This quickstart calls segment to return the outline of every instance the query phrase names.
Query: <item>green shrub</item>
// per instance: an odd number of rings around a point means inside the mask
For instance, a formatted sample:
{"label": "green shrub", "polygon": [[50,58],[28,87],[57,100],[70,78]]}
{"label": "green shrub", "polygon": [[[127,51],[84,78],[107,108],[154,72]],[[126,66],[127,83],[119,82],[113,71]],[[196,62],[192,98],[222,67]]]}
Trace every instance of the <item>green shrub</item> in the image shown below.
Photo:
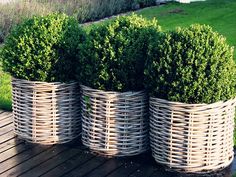
{"label": "green shrub", "polygon": [[57,81],[66,82],[74,79],[74,72],[76,64],[75,56],[77,44],[85,40],[85,35],[83,31],[79,26],[76,20],[63,14],[52,14],[47,16],[35,17],[25,21],[14,29],[8,37],[1,53],[4,71],[9,72],[14,77],[27,80],[48,81],[46,82]]}
{"label": "green shrub", "polygon": [[105,90],[120,91],[140,90],[143,89],[143,75],[144,65],[146,57],[147,45],[152,36],[158,32],[159,28],[156,20],[148,21],[143,18],[136,15],[125,17],[119,17],[110,23],[105,25],[97,26],[91,29],[88,41],[83,45],[81,47],[81,51],[79,52],[78,79],[81,80],[82,84],[89,86],[93,88]]}
{"label": "green shrub", "polygon": [[148,58],[145,69],[146,85],[150,92],[151,96],[162,98],[172,101],[176,101],[188,103],[212,103],[221,100],[227,100],[236,96],[236,66],[233,59],[233,48],[226,44],[226,40],[224,37],[213,31],[211,27],[203,25],[194,25],[188,28],[178,28],[177,30],[157,36],[155,40],[151,42],[148,54]]}

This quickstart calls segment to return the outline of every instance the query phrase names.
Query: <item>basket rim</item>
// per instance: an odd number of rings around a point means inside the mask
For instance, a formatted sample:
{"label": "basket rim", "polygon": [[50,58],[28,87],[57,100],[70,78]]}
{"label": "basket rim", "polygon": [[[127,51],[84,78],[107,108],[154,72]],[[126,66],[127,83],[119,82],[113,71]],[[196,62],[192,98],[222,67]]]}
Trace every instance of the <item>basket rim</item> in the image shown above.
{"label": "basket rim", "polygon": [[60,85],[65,85],[78,84],[78,82],[77,81],[63,82],[52,82],[38,81],[33,81],[24,79],[20,79],[18,78],[12,77],[12,82],[17,81],[21,81],[27,83],[27,82],[31,84],[45,84]]}
{"label": "basket rim", "polygon": [[218,106],[224,104],[231,104],[235,106],[236,106],[236,97],[225,101],[220,101],[208,104],[206,103],[193,104],[189,103],[180,102],[174,101],[170,101],[165,99],[154,97],[150,97],[150,102],[164,102],[165,104],[176,105],[190,107],[196,106],[194,107],[203,106]]}
{"label": "basket rim", "polygon": [[125,94],[123,95],[130,94],[141,94],[146,93],[145,89],[138,91],[129,91],[123,92],[113,91],[109,91],[97,89],[91,88],[93,87],[86,86],[82,84],[80,84],[80,88],[88,90],[91,90],[95,92],[98,92],[106,94],[122,95]]}

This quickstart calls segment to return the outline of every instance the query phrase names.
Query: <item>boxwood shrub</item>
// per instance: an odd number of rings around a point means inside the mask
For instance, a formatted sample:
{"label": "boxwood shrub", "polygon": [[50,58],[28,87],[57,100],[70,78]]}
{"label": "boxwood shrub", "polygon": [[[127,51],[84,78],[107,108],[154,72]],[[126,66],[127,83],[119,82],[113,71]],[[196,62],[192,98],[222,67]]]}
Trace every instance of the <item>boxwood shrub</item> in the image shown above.
{"label": "boxwood shrub", "polygon": [[204,25],[193,25],[188,28],[179,28],[175,31],[163,33],[150,43],[148,54],[148,59],[146,63],[145,74],[145,86],[149,89],[151,96],[166,99],[171,101],[175,101],[187,103],[213,103],[221,100],[223,101],[236,97],[236,66],[233,59],[233,48],[228,45],[225,38],[216,32],[213,31],[211,27]]}
{"label": "boxwood shrub", "polygon": [[4,71],[9,72],[14,77],[34,81],[45,81],[49,82],[54,81],[66,82],[74,79],[75,75],[74,73],[76,64],[76,57],[75,59],[77,44],[85,40],[86,36],[82,29],[78,26],[77,20],[64,14],[49,14],[51,15],[35,17],[26,20],[15,28],[8,37],[1,53]]}
{"label": "boxwood shrub", "polygon": [[146,20],[143,18],[133,14],[134,15],[123,17],[119,17],[110,23],[94,27],[89,34],[89,38],[86,43],[81,46],[81,50],[78,55],[79,60],[77,77],[83,84],[96,89],[100,89],[108,91],[127,91],[134,90],[134,91],[143,89],[143,78],[144,64],[145,62],[148,43],[152,36],[160,30],[156,20],[150,21]]}

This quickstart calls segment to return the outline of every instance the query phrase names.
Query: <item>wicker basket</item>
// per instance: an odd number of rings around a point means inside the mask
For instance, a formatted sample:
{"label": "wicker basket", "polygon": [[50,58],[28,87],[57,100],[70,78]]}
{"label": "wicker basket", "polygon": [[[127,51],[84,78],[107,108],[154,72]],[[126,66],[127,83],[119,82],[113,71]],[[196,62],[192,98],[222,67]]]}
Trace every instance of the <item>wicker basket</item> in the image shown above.
{"label": "wicker basket", "polygon": [[82,96],[82,140],[83,144],[91,149],[91,150],[103,155],[114,156],[130,156],[139,154],[149,149],[148,128],[148,104],[147,95],[143,92],[126,92],[122,93],[114,92],[110,92],[92,89],[85,86],[81,86]]}
{"label": "wicker basket", "polygon": [[154,98],[150,98],[150,139],[153,156],[157,162],[165,165],[178,171],[183,171],[189,173],[195,173],[210,172],[227,167],[232,161],[234,157],[233,146],[234,115],[235,115],[235,100],[230,100],[226,102],[219,102],[212,104],[187,104],[175,102],[170,102],[162,99]]}
{"label": "wicker basket", "polygon": [[68,142],[72,140],[78,136],[81,132],[81,119],[79,107],[79,100],[78,87],[77,83],[63,84],[65,83],[57,83],[35,82],[12,78],[12,82],[13,104],[13,108],[14,128],[15,134],[27,141],[34,143],[47,144],[59,144]]}

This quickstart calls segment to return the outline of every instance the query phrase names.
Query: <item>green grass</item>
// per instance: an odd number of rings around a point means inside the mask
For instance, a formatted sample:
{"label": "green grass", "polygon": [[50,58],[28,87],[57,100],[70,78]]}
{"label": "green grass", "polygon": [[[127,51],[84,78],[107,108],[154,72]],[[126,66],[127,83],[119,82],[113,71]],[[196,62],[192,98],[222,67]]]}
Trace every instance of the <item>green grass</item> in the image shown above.
{"label": "green grass", "polygon": [[[212,26],[214,30],[218,31],[218,32],[226,37],[229,44],[236,47],[236,1],[234,0],[207,0],[204,2],[197,2],[188,4],[172,3],[165,5],[157,7],[148,8],[140,11],[138,13],[149,19],[156,18],[161,26],[163,30],[171,30],[177,27],[177,26],[186,27],[194,23],[205,24]],[[236,50],[233,57],[236,59]]]}
{"label": "green grass", "polygon": [[11,91],[10,80],[11,80],[9,75],[5,73],[2,72],[1,67],[0,70],[0,109],[7,110],[11,110]]}
{"label": "green grass", "polygon": [[[0,65],[0,111],[1,109],[6,110],[11,110],[11,86],[10,81],[11,83],[11,79],[10,75],[7,74],[2,71],[1,62]],[[0,44],[0,53],[1,51],[2,46]]]}
{"label": "green grass", "polygon": [[[166,5],[155,7],[147,8],[136,13],[138,13],[149,19],[156,18],[159,22],[163,30],[171,30],[178,26],[185,27],[190,25],[194,23],[206,24],[210,25],[217,31],[227,37],[229,44],[236,47],[236,10],[235,12],[236,6],[236,0],[208,0],[205,2],[197,2],[189,4],[170,3]],[[4,73],[0,70],[0,109],[7,109],[7,110],[11,109],[11,97],[10,76]],[[236,52],[235,50],[234,58],[236,59]]]}

